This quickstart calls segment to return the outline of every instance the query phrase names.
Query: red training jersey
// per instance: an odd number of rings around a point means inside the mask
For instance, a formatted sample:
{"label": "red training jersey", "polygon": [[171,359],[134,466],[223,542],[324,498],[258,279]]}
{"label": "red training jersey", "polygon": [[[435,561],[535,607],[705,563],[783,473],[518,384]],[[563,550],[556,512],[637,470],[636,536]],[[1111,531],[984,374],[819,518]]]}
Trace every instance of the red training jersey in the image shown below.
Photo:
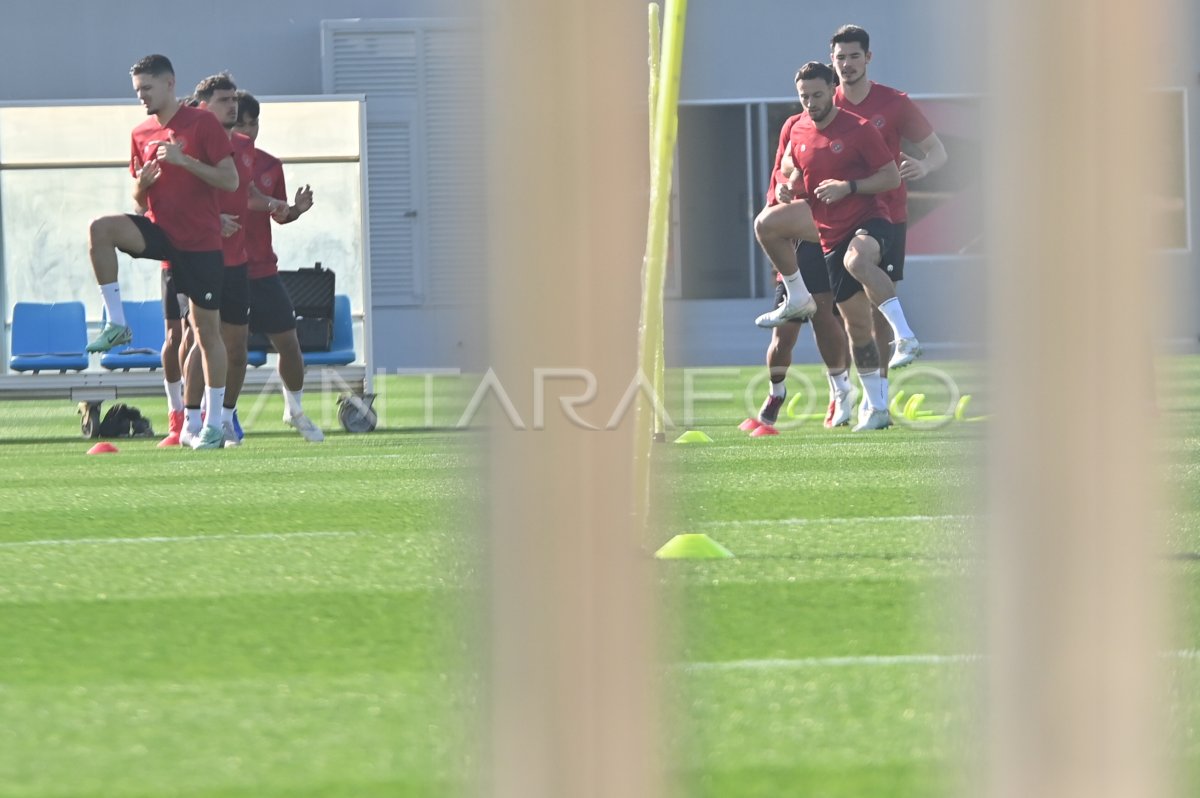
{"label": "red training jersey", "polygon": [[225,266],[239,266],[247,263],[246,232],[246,225],[248,221],[248,202],[250,185],[253,179],[254,149],[252,140],[246,135],[234,132],[230,139],[233,150],[233,155],[239,178],[239,186],[234,192],[219,192],[219,209],[222,214],[228,214],[236,217],[235,221],[241,226],[236,232],[222,240],[223,257]]}
{"label": "red training jersey", "polygon": [[815,189],[825,180],[861,180],[869,177],[894,160],[881,135],[868,121],[841,109],[823,129],[818,129],[807,114],[791,125],[790,142],[794,161],[803,174],[802,183],[798,188],[811,208],[824,251],[830,252],[849,237],[859,225],[871,218],[881,218],[891,221],[881,195],[851,194],[830,205],[815,199]]}
{"label": "red training jersey", "polygon": [[[278,272],[277,258],[272,245],[272,222],[270,214],[264,211],[247,211],[247,221],[243,224],[246,234],[246,246],[248,258],[248,279],[257,279],[271,276]],[[287,202],[287,194],[282,165],[278,159],[266,152],[256,148],[254,152],[253,182],[264,195]]]}
{"label": "red training jersey", "polygon": [[[163,163],[159,177],[146,193],[147,217],[160,226],[175,249],[188,252],[217,251],[222,249],[217,190],[181,166]],[[158,142],[167,142],[173,136],[185,154],[213,167],[232,154],[232,146],[225,129],[211,112],[181,105],[166,125],[160,125],[156,116],[151,116],[132,130],[130,170],[135,176],[142,166],[157,158]]]}
{"label": "red training jersey", "polygon": [[[934,132],[928,120],[906,93],[884,85],[872,82],[869,92],[862,102],[856,105],[845,98],[841,85],[835,89],[834,104],[867,120],[881,133],[887,146],[898,165],[902,156],[900,145],[902,138],[918,144]],[[898,223],[907,221],[907,187],[903,180],[899,187],[882,195],[892,220]]]}

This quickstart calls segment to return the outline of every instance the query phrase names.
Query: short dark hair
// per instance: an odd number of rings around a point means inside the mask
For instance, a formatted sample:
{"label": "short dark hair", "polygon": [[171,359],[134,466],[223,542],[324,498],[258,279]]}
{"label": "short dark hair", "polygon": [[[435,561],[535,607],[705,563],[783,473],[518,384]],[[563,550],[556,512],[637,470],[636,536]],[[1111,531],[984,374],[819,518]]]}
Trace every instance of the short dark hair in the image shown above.
{"label": "short dark hair", "polygon": [[860,43],[864,52],[870,52],[870,37],[867,31],[859,26],[851,24],[846,24],[837,29],[830,41],[831,50],[836,44],[843,43]]}
{"label": "short dark hair", "polygon": [[811,61],[806,63],[797,70],[795,77],[795,82],[800,82],[801,80],[822,79],[831,85],[838,85],[838,80],[837,75],[833,68],[827,64],[817,61]]}
{"label": "short dark hair", "polygon": [[192,95],[197,101],[206,102],[211,99],[214,92],[220,90],[229,90],[236,91],[237,87],[228,71],[207,77],[198,83]]}
{"label": "short dark hair", "polygon": [[166,75],[170,75],[174,76],[174,70],[170,61],[166,56],[159,54],[152,54],[144,57],[135,63],[130,70],[130,75],[148,74],[155,77]]}
{"label": "short dark hair", "polygon": [[236,95],[238,105],[237,110],[237,121],[241,122],[246,115],[257,119],[260,114],[260,104],[254,96],[248,92],[239,90]]}

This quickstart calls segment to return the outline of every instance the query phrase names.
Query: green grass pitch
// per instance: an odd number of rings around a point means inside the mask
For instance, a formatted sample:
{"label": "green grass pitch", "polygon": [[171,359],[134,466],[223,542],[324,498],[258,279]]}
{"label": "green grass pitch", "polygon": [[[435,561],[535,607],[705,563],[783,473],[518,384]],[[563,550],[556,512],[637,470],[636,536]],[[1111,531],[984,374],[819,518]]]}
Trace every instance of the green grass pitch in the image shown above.
{"label": "green grass pitch", "polygon": [[[0,782],[2,798],[366,798],[469,795],[478,761],[481,697],[475,640],[482,500],[487,496],[480,432],[453,429],[475,385],[438,376],[428,413],[423,379],[389,377],[380,382],[381,429],[363,436],[341,433],[329,397],[310,392],[305,401],[330,435],[325,445],[308,445],[279,422],[283,403],[271,395],[252,417],[245,447],[225,452],[158,451],[152,441],[117,441],[120,454],[88,456],[69,402],[0,401]],[[980,561],[973,531],[973,492],[987,421],[906,427],[864,435],[825,430],[812,418],[774,438],[751,439],[735,427],[748,413],[743,389],[759,369],[693,373],[696,388],[711,396],[684,408],[682,372],[671,372],[673,437],[686,428],[705,430],[715,442],[703,445],[656,444],[657,504],[665,519],[646,544],[652,549],[677,532],[703,532],[736,553],[730,561],[660,561],[664,748],[679,797],[704,798],[889,796],[918,798],[977,794],[962,763],[976,752],[980,675],[969,596]],[[1167,478],[1178,489],[1164,563],[1178,620],[1174,650],[1200,650],[1200,503],[1193,488],[1200,465],[1200,359],[1172,359],[1161,371]],[[1198,784],[1200,659],[1171,658],[1171,735],[1177,756]],[[942,363],[960,389],[973,395],[970,415],[989,413],[980,374],[965,364]],[[917,376],[905,388],[928,394],[924,407],[945,406],[944,386]],[[132,401],[164,428],[164,401],[156,397]],[[822,395],[818,371],[804,369]]]}

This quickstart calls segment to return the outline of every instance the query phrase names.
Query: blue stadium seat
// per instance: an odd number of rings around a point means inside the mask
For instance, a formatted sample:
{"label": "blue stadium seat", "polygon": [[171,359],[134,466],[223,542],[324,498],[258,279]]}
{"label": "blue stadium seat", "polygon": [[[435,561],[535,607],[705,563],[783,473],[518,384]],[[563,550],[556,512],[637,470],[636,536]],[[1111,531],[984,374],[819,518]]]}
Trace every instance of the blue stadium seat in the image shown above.
{"label": "blue stadium seat", "polygon": [[56,371],[60,372],[84,370],[88,367],[86,317],[83,303],[78,301],[54,303],[17,302],[13,310],[10,366],[14,371],[25,372]]}
{"label": "blue stadium seat", "polygon": [[161,352],[165,336],[164,318],[161,301],[155,300],[140,302],[122,300],[127,324],[133,330],[133,339],[130,344],[114,348],[101,357],[100,364],[103,368],[111,370],[149,369],[154,370],[162,367]]}
{"label": "blue stadium seat", "polygon": [[247,362],[249,366],[258,367],[264,365],[267,359],[265,350],[257,349],[250,349],[247,354]]}
{"label": "blue stadium seat", "polygon": [[306,365],[348,365],[356,359],[353,332],[353,320],[350,299],[347,295],[336,295],[334,301],[332,340],[329,351],[318,351],[304,352],[303,357]]}

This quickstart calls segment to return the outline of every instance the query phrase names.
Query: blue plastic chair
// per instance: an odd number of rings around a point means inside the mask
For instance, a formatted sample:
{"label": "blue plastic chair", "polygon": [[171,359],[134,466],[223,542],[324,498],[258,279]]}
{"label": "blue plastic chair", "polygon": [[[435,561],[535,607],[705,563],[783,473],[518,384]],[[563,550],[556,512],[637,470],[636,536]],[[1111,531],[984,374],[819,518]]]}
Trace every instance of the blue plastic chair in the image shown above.
{"label": "blue plastic chair", "polygon": [[336,295],[334,303],[332,338],[329,351],[315,351],[302,353],[306,365],[348,365],[356,359],[353,332],[353,319],[349,295]]}
{"label": "blue plastic chair", "polygon": [[104,369],[115,370],[146,369],[155,370],[162,367],[161,352],[165,337],[165,326],[161,300],[152,300],[140,302],[122,300],[127,323],[132,328],[133,338],[130,344],[114,348],[101,357],[100,364]]}
{"label": "blue plastic chair", "polygon": [[62,373],[87,369],[89,361],[86,351],[87,339],[87,326],[84,305],[79,301],[54,303],[19,302],[14,305],[12,326],[10,366],[15,371],[24,372],[57,371]]}

